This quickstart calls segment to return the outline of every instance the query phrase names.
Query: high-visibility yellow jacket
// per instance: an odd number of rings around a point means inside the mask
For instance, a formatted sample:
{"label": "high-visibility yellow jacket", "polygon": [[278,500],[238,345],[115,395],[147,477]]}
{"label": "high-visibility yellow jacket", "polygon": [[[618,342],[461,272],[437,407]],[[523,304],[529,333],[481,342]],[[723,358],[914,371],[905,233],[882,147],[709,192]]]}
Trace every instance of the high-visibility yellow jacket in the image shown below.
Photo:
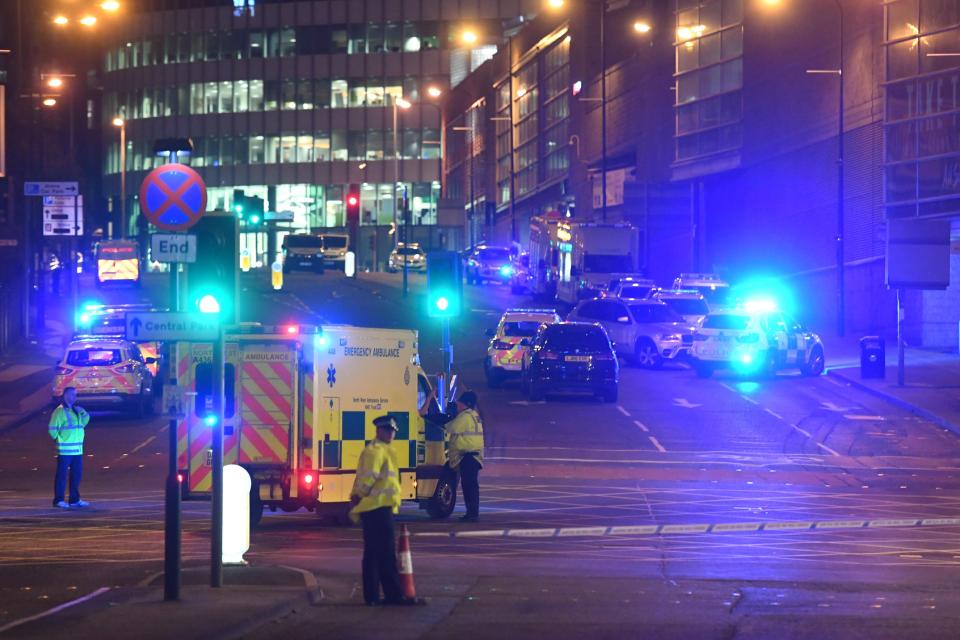
{"label": "high-visibility yellow jacket", "polygon": [[482,423],[478,413],[472,409],[467,409],[459,414],[445,427],[449,435],[448,459],[450,467],[454,469],[458,468],[465,453],[474,453],[477,461],[482,465],[482,461],[484,444]]}
{"label": "high-visibility yellow jacket", "polygon": [[89,422],[90,416],[83,408],[69,409],[61,404],[52,413],[48,427],[49,436],[57,443],[58,455],[82,455],[85,427]]}
{"label": "high-visibility yellow jacket", "polygon": [[378,439],[374,439],[366,447],[360,455],[351,495],[361,499],[350,511],[350,518],[357,523],[361,513],[389,506],[394,513],[398,513],[401,500],[401,490],[398,464],[390,445]]}

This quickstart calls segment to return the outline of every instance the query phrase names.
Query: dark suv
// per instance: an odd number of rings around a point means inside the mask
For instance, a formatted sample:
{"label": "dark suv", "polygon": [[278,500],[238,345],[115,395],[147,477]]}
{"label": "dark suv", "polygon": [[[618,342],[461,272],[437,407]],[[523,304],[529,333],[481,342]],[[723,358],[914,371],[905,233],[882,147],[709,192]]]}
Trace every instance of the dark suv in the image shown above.
{"label": "dark suv", "polygon": [[541,326],[531,343],[531,348],[524,356],[521,369],[521,387],[532,401],[541,400],[549,393],[589,393],[601,396],[605,402],[616,402],[618,395],[619,366],[610,341],[603,327],[598,324],[564,322]]}

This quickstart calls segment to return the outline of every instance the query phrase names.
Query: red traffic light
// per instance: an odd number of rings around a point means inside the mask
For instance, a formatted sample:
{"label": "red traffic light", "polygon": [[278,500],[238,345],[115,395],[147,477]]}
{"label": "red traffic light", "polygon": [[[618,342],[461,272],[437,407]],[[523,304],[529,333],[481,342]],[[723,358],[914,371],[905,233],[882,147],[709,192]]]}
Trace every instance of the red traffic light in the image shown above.
{"label": "red traffic light", "polygon": [[353,207],[357,206],[359,202],[359,198],[354,194],[350,194],[347,199],[347,203],[349,207]]}

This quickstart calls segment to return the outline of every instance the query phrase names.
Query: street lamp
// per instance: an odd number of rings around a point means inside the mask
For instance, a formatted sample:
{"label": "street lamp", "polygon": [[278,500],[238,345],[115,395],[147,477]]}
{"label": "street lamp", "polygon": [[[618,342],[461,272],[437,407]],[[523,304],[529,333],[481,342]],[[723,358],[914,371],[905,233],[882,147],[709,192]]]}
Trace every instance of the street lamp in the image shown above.
{"label": "street lamp", "polygon": [[63,15],[58,15],[53,18],[52,22],[58,26],[65,26],[69,23],[69,19]]}
{"label": "street lamp", "polygon": [[[399,180],[399,167],[400,155],[398,129],[398,109],[402,109],[406,110],[411,107],[411,103],[402,97],[394,98],[392,111],[393,119],[393,140],[394,162],[394,173],[392,197],[393,199],[393,222],[394,228],[397,228],[397,212],[398,208],[397,193],[397,187]],[[406,258],[404,255],[403,268],[403,296],[406,297],[407,293],[407,277]]]}
{"label": "street lamp", "polygon": [[121,189],[119,216],[119,230],[121,238],[126,238],[126,216],[125,212],[126,198],[126,144],[125,121],[122,117],[115,117],[112,121],[113,126],[120,128],[120,157]]}
{"label": "street lamp", "polygon": [[51,97],[47,97],[42,100],[42,105],[48,107],[52,107],[56,105],[57,104],[57,100],[55,98]]}
{"label": "street lamp", "polygon": [[120,7],[120,3],[114,0],[108,0],[101,3],[100,6],[104,11],[117,11]]}
{"label": "street lamp", "polygon": [[479,37],[476,32],[471,29],[467,29],[461,34],[461,38],[464,43],[470,45],[477,43]]}
{"label": "street lamp", "polygon": [[442,90],[438,87],[434,85],[432,85],[427,88],[428,95],[432,98],[439,98],[442,94]]}
{"label": "street lamp", "polygon": [[53,76],[47,80],[47,86],[53,88],[58,88],[62,87],[64,83],[62,78],[58,76]]}
{"label": "street lamp", "polygon": [[88,15],[84,15],[79,21],[81,25],[88,27],[92,27],[96,24],[97,20],[96,16]]}

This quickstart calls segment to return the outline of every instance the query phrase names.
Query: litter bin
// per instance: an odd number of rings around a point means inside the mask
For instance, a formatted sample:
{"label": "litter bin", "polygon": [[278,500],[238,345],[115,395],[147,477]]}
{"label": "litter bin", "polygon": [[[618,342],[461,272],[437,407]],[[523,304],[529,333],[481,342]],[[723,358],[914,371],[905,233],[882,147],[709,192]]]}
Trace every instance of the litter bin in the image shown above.
{"label": "litter bin", "polygon": [[860,339],[860,370],[861,378],[866,379],[868,378],[885,379],[885,343],[884,339],[878,336],[867,336]]}

